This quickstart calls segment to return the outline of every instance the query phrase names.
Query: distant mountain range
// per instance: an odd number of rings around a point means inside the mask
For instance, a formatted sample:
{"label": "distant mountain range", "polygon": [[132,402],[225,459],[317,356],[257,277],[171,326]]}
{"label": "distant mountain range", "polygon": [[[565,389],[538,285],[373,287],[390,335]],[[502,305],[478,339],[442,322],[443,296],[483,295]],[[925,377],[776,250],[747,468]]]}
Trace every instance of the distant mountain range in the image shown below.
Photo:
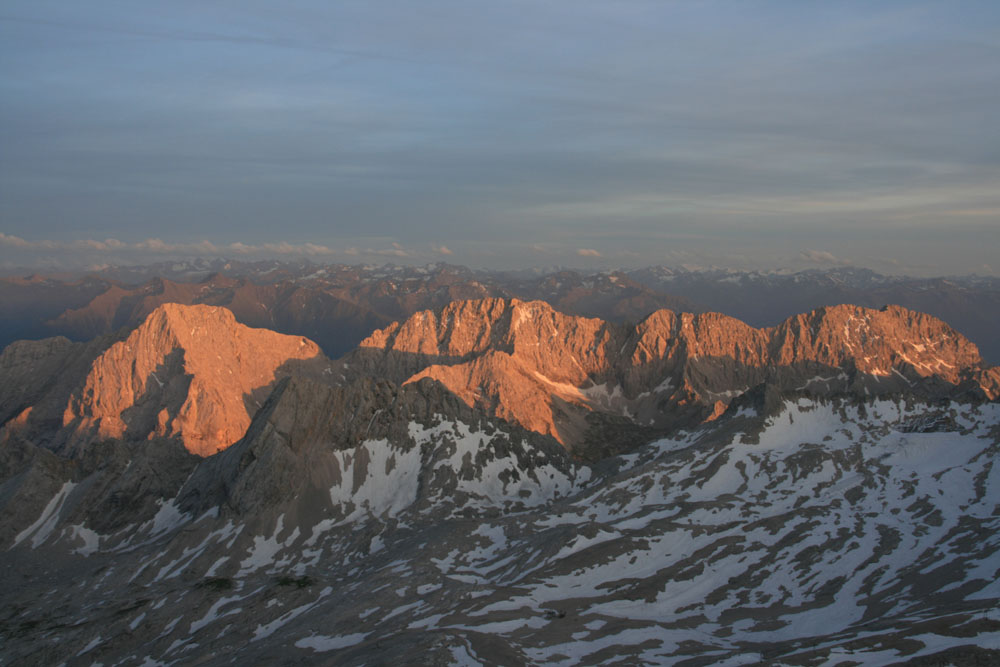
{"label": "distant mountain range", "polygon": [[987,360],[1000,363],[1000,279],[976,277],[924,279],[883,276],[863,269],[775,273],[698,270],[658,267],[629,271],[590,273],[562,270],[541,273],[485,272],[440,263],[424,267],[320,265],[299,263],[200,260],[140,267],[111,267],[81,279],[56,276],[0,279],[0,346],[19,339],[61,335],[80,341],[137,325],[162,302],[227,306],[241,323],[311,338],[332,358],[345,354],[373,331],[422,310],[439,309],[456,300],[494,297],[544,301],[565,314],[635,322],[662,308],[683,312],[720,312],[757,327],[774,326],[793,315],[825,306],[848,304],[877,308],[891,304],[939,317],[974,342]]}
{"label": "distant mountain range", "polygon": [[1000,278],[974,276],[929,278],[916,278],[881,275],[865,269],[846,268],[785,273],[711,271],[691,271],[658,267],[629,272],[630,277],[651,288],[679,295],[701,305],[708,310],[724,313],[755,326],[773,326],[793,315],[824,306],[847,304],[876,308],[891,304],[932,315],[946,322],[976,343],[983,355],[993,363],[1000,362]]}

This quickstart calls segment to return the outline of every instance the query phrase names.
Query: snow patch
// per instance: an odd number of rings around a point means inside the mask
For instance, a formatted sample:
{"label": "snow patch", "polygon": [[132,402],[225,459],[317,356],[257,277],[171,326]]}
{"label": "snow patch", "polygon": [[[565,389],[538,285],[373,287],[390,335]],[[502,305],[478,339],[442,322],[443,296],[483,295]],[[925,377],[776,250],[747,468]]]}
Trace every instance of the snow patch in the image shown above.
{"label": "snow patch", "polygon": [[299,648],[307,648],[317,652],[325,652],[345,648],[356,645],[362,642],[370,633],[357,633],[348,635],[332,636],[315,635],[301,639],[294,644]]}
{"label": "snow patch", "polygon": [[37,520],[30,526],[16,536],[13,546],[17,546],[30,536],[32,548],[36,548],[44,542],[56,528],[63,505],[71,492],[76,487],[75,483],[67,481],[50,500]]}

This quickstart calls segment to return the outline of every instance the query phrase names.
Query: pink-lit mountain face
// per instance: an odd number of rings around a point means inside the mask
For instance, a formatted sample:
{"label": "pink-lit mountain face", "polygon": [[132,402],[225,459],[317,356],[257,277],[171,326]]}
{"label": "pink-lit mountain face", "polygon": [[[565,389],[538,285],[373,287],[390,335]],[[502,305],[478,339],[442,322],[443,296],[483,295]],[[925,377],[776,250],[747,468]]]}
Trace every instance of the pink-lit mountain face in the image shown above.
{"label": "pink-lit mountain face", "polygon": [[[229,310],[217,307],[167,304],[158,307],[133,332],[98,351],[93,344],[74,344],[58,339],[18,343],[6,349],[0,363],[10,377],[18,377],[22,387],[35,383],[43,385],[33,400],[28,397],[4,430],[47,439],[64,449],[85,448],[89,442],[111,439],[140,440],[175,439],[191,452],[206,457],[242,438],[253,415],[279,379],[293,373],[321,373],[328,363],[316,344],[302,337],[288,336],[263,329],[252,329],[237,323]],[[85,373],[62,375],[67,364],[80,369],[96,352]],[[15,405],[16,397],[5,397],[5,404]],[[43,368],[53,373],[45,378]]]}
{"label": "pink-lit mountain face", "polygon": [[[403,384],[428,377],[441,383],[468,404],[539,433],[550,435],[578,454],[597,438],[606,448],[616,437],[607,433],[606,416],[656,434],[716,418],[754,387],[766,385],[780,391],[811,395],[867,397],[910,394],[942,398],[967,393],[991,400],[998,397],[998,369],[986,366],[974,345],[938,319],[897,307],[875,310],[850,306],[825,308],[789,319],[777,327],[758,330],[725,315],[657,311],[633,327],[598,320],[564,315],[543,302],[492,299],[454,303],[438,313],[425,311],[371,335],[345,360],[355,374],[385,376]],[[637,437],[631,428],[619,429],[631,439]]]}

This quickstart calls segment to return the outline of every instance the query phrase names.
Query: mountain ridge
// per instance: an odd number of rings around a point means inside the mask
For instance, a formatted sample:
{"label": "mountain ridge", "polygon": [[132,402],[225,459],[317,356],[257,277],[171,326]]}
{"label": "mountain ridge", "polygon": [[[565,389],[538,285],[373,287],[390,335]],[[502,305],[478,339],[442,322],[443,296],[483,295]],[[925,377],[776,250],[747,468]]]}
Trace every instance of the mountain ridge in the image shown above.
{"label": "mountain ridge", "polygon": [[[438,311],[423,311],[375,332],[335,366],[311,340],[240,326],[229,309],[202,305],[161,304],[132,332],[82,345],[61,339],[9,346],[0,359],[9,374],[23,377],[3,404],[20,406],[4,428],[50,429],[58,418],[62,446],[74,448],[94,437],[140,439],[172,436],[203,457],[240,439],[279,376],[308,373],[334,385],[366,377],[384,377],[401,385],[427,378],[440,382],[468,405],[556,439],[586,458],[625,450],[629,444],[719,417],[737,396],[764,382],[813,395],[841,394],[862,397],[913,392],[926,398],[946,398],[968,393],[990,401],[1000,396],[1000,368],[987,366],[972,343],[936,318],[895,306],[875,310],[846,305],[825,307],[790,318],[776,327],[758,329],[723,314],[657,311],[633,326],[563,314],[542,301],[492,298],[454,302]],[[57,367],[77,368],[64,376],[73,391],[54,385]],[[600,437],[607,445],[599,452],[587,452],[586,443]],[[619,447],[607,433],[613,424],[626,438]]]}
{"label": "mountain ridge", "polygon": [[915,391],[937,399],[971,391],[990,401],[1000,396],[1000,369],[987,367],[975,345],[936,318],[895,306],[875,310],[846,305],[822,308],[789,319],[775,327],[756,329],[736,319],[716,313],[693,314],[659,310],[632,327],[559,313],[543,302],[489,299],[454,303],[439,312],[423,311],[373,334],[343,360],[357,376],[379,374],[402,384],[428,377],[442,383],[467,403],[555,438],[572,449],[586,438],[587,428],[582,422],[588,412],[614,413],[665,432],[718,417],[734,397],[765,381],[818,394],[834,391],[862,396]]}
{"label": "mountain ridge", "polygon": [[72,282],[65,275],[0,278],[0,309],[9,315],[0,325],[0,347],[14,340],[60,334],[79,341],[112,332],[123,326],[135,326],[162,301],[228,306],[243,324],[311,338],[331,357],[343,355],[374,330],[424,309],[440,309],[451,301],[495,296],[546,301],[564,313],[613,321],[636,321],[661,308],[685,312],[723,312],[756,327],[774,326],[792,316],[824,306],[848,303],[877,309],[890,302],[941,318],[975,342],[990,363],[1000,363],[1000,279],[983,277],[922,278],[880,275],[866,269],[846,268],[792,272],[735,271],[711,268],[652,267],[614,271],[577,271],[561,268],[530,272],[503,272],[476,270],[440,263],[423,267],[323,264],[284,262],[202,261],[158,264],[144,267],[106,267]]}

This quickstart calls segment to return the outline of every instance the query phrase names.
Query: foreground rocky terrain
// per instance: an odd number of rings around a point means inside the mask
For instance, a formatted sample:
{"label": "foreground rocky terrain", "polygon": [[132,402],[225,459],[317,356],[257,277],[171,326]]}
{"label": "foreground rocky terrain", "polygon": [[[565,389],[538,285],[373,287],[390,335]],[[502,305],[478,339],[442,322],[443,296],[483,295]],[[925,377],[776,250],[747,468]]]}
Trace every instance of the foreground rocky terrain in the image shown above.
{"label": "foreground rocky terrain", "polygon": [[[974,346],[939,320],[901,309],[825,308],[765,331],[715,315],[656,313],[633,327],[560,314],[542,303],[494,299],[455,304],[377,331],[358,351],[331,363],[307,340],[250,330],[209,306],[161,306],[133,331],[81,344],[58,340],[15,344],[1,355],[4,412],[0,433],[0,542],[3,570],[0,660],[6,664],[754,664],[990,664],[1000,660],[1000,501],[998,371],[983,362]],[[205,426],[188,416],[205,392],[219,393],[215,448],[204,446]]]}

